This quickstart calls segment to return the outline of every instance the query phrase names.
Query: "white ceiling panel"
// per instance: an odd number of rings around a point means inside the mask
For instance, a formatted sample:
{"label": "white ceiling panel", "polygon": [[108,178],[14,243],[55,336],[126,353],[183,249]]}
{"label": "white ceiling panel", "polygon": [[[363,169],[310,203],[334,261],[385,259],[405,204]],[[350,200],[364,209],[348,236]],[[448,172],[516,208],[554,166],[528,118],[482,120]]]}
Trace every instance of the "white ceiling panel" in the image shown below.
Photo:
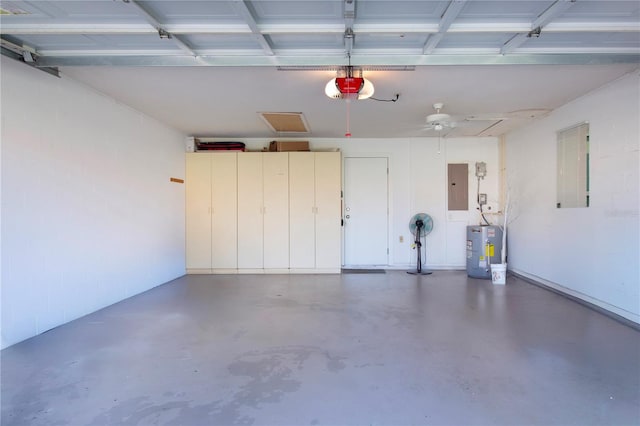
{"label": "white ceiling panel", "polygon": [[283,1],[268,1],[256,1],[248,2],[249,9],[254,13],[254,16],[258,23],[268,23],[288,21],[293,20],[305,22],[322,22],[341,21],[343,16],[343,9],[341,1],[329,0]]}
{"label": "white ceiling panel", "polygon": [[107,21],[114,22],[120,22],[134,20],[139,20],[139,17],[131,7],[125,3],[120,1],[110,1],[95,0],[91,1],[4,1],[0,2],[0,6],[9,10],[16,8],[29,12],[29,14],[23,14],[12,16],[2,16],[3,20],[13,21],[26,23],[35,22],[45,23],[48,22],[103,22]]}
{"label": "white ceiling panel", "polygon": [[46,52],[65,52],[65,54],[73,54],[75,50],[87,51],[87,49],[103,50],[124,52],[145,49],[152,51],[163,50],[174,50],[178,53],[178,48],[171,41],[160,39],[156,34],[137,35],[139,34],[117,35],[91,34],[92,35],[57,35],[25,35],[21,39],[25,45],[32,47],[39,51]]}
{"label": "white ceiling panel", "polygon": [[512,33],[508,33],[488,32],[486,33],[473,34],[467,33],[453,33],[445,35],[442,40],[438,45],[438,49],[463,49],[467,50],[474,49],[494,49],[498,52],[502,45],[515,35]]}
{"label": "white ceiling panel", "polygon": [[529,1],[507,1],[499,0],[497,1],[468,1],[465,5],[458,17],[459,22],[495,22],[499,23],[506,22],[531,22],[534,20],[554,3],[554,1],[537,0]]}
{"label": "white ceiling panel", "polygon": [[174,24],[226,23],[231,22],[238,23],[243,21],[234,8],[232,2],[224,1],[140,1],[139,4],[152,13],[159,21],[169,25]]}
{"label": "white ceiling panel", "polygon": [[231,50],[235,51],[242,50],[248,50],[255,51],[256,49],[260,49],[260,45],[252,34],[227,34],[223,36],[212,34],[190,34],[182,39],[191,47],[199,52],[210,49],[223,50]]}
{"label": "white ceiling panel", "polygon": [[572,22],[581,22],[585,21],[592,22],[616,22],[620,23],[627,22],[638,22],[640,19],[640,2],[634,0],[630,1],[623,1],[608,0],[604,1],[578,1],[557,20],[561,22],[567,21]]}
{"label": "white ceiling panel", "polygon": [[403,23],[409,25],[416,23],[433,22],[437,23],[445,11],[449,3],[448,1],[358,1],[356,5],[356,12],[357,20],[363,22],[392,23]]}
{"label": "white ceiling panel", "polygon": [[342,34],[325,34],[320,33],[316,34],[306,34],[302,35],[298,34],[271,34],[266,37],[271,41],[273,49],[293,49],[297,50],[302,49],[342,49],[344,46],[344,42]]}
{"label": "white ceiling panel", "polygon": [[539,38],[534,38],[530,39],[523,45],[523,49],[530,48],[540,48],[577,49],[592,49],[595,51],[606,51],[606,49],[617,49],[621,48],[636,49],[640,42],[640,34],[631,32],[611,33],[602,34],[594,33],[550,33],[542,33]]}
{"label": "white ceiling panel", "polygon": [[358,49],[414,49],[422,49],[427,40],[430,35],[423,33],[371,33],[358,36],[356,45]]}

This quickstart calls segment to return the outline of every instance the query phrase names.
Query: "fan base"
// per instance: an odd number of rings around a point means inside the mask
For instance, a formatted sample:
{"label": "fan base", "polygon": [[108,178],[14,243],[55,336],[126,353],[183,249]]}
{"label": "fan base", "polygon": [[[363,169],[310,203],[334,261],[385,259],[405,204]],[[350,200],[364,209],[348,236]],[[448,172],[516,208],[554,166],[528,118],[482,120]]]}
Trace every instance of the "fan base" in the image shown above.
{"label": "fan base", "polygon": [[419,271],[421,272],[415,271],[407,271],[408,274],[415,275],[429,275],[433,273],[430,271]]}

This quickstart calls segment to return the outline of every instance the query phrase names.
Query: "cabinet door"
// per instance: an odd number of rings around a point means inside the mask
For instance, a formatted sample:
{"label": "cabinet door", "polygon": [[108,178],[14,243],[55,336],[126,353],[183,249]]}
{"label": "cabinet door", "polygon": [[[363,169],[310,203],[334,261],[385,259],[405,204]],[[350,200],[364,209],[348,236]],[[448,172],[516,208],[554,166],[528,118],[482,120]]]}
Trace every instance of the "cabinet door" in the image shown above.
{"label": "cabinet door", "polygon": [[316,216],[315,220],[316,268],[321,269],[339,269],[341,264],[341,164],[339,152],[316,152],[315,157],[315,196]]}
{"label": "cabinet door", "polygon": [[212,211],[213,215],[212,230],[212,268],[223,269],[237,269],[237,153],[216,153],[211,155],[212,161],[211,165],[212,183]]}
{"label": "cabinet door", "polygon": [[264,269],[282,269],[289,268],[289,179],[288,168],[289,154],[285,152],[263,153],[263,172],[264,222]]}
{"label": "cabinet door", "polygon": [[238,160],[238,268],[247,269],[263,268],[263,153],[238,153]]}
{"label": "cabinet door", "polygon": [[211,183],[211,155],[203,154],[186,154],[185,192],[186,246],[186,269],[211,269],[212,259],[212,248]]}
{"label": "cabinet door", "polygon": [[315,268],[315,182],[315,169],[314,153],[308,152],[289,152],[289,192],[290,220],[289,227],[290,233],[289,237],[290,245],[290,269]]}

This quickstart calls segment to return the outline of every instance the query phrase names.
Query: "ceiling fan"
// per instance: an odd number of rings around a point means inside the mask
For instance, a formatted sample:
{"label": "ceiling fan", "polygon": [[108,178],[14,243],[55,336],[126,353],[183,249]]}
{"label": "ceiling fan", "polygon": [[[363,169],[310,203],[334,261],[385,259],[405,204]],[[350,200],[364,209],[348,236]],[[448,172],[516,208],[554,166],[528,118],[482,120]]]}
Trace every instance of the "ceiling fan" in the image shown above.
{"label": "ceiling fan", "polygon": [[447,128],[452,128],[457,127],[457,122],[453,120],[452,116],[448,114],[441,112],[444,106],[444,103],[434,103],[433,106],[436,112],[426,116],[426,126],[423,128],[426,130],[434,130],[439,132]]}

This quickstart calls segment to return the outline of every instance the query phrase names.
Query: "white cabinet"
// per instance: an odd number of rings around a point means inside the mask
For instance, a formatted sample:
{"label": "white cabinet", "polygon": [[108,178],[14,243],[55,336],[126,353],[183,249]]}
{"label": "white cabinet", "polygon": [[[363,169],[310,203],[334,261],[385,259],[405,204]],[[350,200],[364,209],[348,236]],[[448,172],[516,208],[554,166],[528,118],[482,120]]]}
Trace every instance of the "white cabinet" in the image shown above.
{"label": "white cabinet", "polygon": [[277,272],[339,272],[341,259],[340,227],[341,213],[340,201],[341,171],[340,152],[319,153],[307,152],[254,153],[187,153],[186,174],[186,261],[188,273]]}
{"label": "white cabinet", "polygon": [[289,156],[290,228],[290,269],[304,272],[308,270],[323,272],[339,272],[341,261],[341,171],[340,152],[290,152]]}
{"label": "white cabinet", "polygon": [[242,153],[238,158],[238,190],[237,194],[238,214],[238,269],[263,269],[263,164],[263,153]]}
{"label": "white cabinet", "polygon": [[336,152],[314,152],[315,162],[315,223],[316,263],[315,268],[324,270],[328,269],[340,271],[341,263],[341,162],[340,153]]}
{"label": "white cabinet", "polygon": [[289,152],[289,186],[290,202],[289,206],[290,220],[290,231],[289,235],[290,247],[290,268],[301,269],[310,269],[315,268],[315,160],[314,153],[298,152]]}
{"label": "white cabinet", "polygon": [[205,155],[187,154],[185,179],[186,235],[186,270],[206,270],[211,269],[212,238],[211,191],[211,156]]}
{"label": "white cabinet", "polygon": [[286,270],[289,266],[289,201],[288,178],[288,152],[276,153],[243,153],[238,156],[238,269]]}
{"label": "white cabinet", "polygon": [[284,152],[263,153],[263,197],[264,203],[263,214],[263,250],[264,268],[270,270],[289,269],[289,192],[288,153]]}
{"label": "white cabinet", "polygon": [[234,270],[237,266],[237,153],[188,153],[186,159],[186,186],[185,190],[186,212],[186,268],[188,272],[201,273],[211,272],[212,269]]}

